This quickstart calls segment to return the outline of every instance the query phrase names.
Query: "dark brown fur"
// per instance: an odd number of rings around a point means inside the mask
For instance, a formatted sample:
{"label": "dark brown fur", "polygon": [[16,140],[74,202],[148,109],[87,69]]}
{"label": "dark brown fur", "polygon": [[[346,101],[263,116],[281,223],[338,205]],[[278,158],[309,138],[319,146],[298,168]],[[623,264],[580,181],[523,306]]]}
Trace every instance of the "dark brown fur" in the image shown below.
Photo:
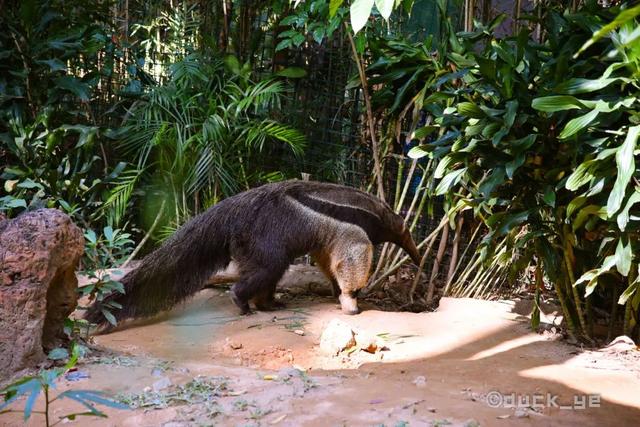
{"label": "dark brown fur", "polygon": [[[249,301],[253,300],[259,309],[268,309],[275,305],[274,296],[276,284],[295,257],[310,253],[324,254],[326,265],[322,267],[342,291],[343,310],[350,313],[356,310],[343,308],[355,301],[354,294],[366,283],[371,255],[371,245],[383,242],[393,242],[404,248],[417,265],[420,261],[418,251],[401,217],[393,212],[388,205],[368,194],[346,186],[306,181],[287,181],[262,186],[226,199],[186,223],[158,249],[145,257],[140,266],[122,279],[126,293],[112,295],[107,299],[120,303],[123,308],[114,313],[118,319],[147,317],[170,308],[201,289],[210,275],[224,268],[233,260],[240,268],[239,281],[232,287],[232,298],[244,314],[249,311]],[[86,319],[105,325],[100,310],[101,304],[97,303],[89,309]]]}

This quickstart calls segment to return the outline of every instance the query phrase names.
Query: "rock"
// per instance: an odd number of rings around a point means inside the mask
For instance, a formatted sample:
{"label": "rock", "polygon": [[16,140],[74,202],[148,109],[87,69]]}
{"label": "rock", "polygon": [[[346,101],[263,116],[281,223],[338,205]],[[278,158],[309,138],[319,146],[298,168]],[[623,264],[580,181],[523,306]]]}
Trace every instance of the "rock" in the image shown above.
{"label": "rock", "polygon": [[423,388],[426,387],[426,377],[422,376],[418,376],[411,382],[414,384],[419,388]]}
{"label": "rock", "polygon": [[20,215],[17,219],[0,221],[0,378],[5,378],[25,368],[32,367],[45,359],[44,349],[56,348],[67,340],[62,328],[65,320],[74,310],[77,302],[77,282],[75,270],[84,250],[84,239],[81,231],[66,214],[54,209],[41,209]]}
{"label": "rock", "polygon": [[625,353],[639,349],[638,347],[632,339],[625,335],[617,337],[608,344],[602,351],[615,354],[620,353]]}
{"label": "rock", "polygon": [[377,336],[365,332],[359,331],[355,331],[355,338],[358,348],[370,353],[374,353],[385,348],[384,342]]}
{"label": "rock", "polygon": [[154,392],[158,392],[166,389],[172,385],[172,384],[171,380],[167,377],[165,376],[160,379],[152,384],[152,388]]}
{"label": "rock", "polygon": [[229,338],[226,338],[226,344],[230,349],[234,350],[238,350],[243,348],[243,344],[238,342],[233,341]]}
{"label": "rock", "polygon": [[337,319],[332,319],[322,333],[320,340],[320,348],[322,352],[332,355],[336,355],[344,350],[356,345],[353,331],[349,325]]}

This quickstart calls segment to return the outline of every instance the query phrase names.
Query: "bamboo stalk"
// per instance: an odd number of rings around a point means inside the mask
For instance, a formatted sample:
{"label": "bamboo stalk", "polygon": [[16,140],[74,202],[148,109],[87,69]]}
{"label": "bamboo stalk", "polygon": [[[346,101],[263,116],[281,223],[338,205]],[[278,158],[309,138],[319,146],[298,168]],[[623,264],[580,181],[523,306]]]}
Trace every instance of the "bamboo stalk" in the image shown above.
{"label": "bamboo stalk", "polygon": [[631,333],[631,302],[632,301],[628,300],[625,305],[625,311],[623,327],[623,334],[629,336]]}
{"label": "bamboo stalk", "polygon": [[426,297],[427,305],[432,301],[433,295],[435,288],[435,280],[438,275],[440,265],[447,247],[449,231],[450,229],[448,221],[443,229],[435,261],[432,269]]}
{"label": "bamboo stalk", "polygon": [[569,334],[573,337],[575,337],[577,331],[571,313],[570,313],[562,287],[560,285],[559,281],[554,281],[554,287],[566,322]]}
{"label": "bamboo stalk", "polygon": [[618,287],[614,285],[612,291],[612,307],[610,315],[611,315],[608,327],[607,336],[608,343],[613,338],[613,334],[615,326],[618,308],[618,302],[619,296]]}
{"label": "bamboo stalk", "polygon": [[568,239],[565,239],[565,247],[564,256],[565,264],[570,285],[580,324],[583,334],[590,340],[590,335],[587,326],[583,310],[581,304],[581,299],[576,286],[574,286],[575,282],[575,278],[572,265],[573,263],[572,249]]}
{"label": "bamboo stalk", "polygon": [[[421,193],[421,189],[423,189],[423,185],[427,175],[425,172],[422,177],[417,189],[414,193],[411,203],[405,215],[404,219],[405,225],[413,213],[418,199]],[[403,250],[401,248],[397,248],[395,251],[392,249],[388,257],[386,257],[384,267],[386,268],[394,264],[401,255]],[[411,233],[414,229],[417,222],[417,219],[421,216],[423,203],[421,204],[416,212],[413,223],[408,227]],[[426,199],[427,194],[426,190],[422,192],[422,200]]]}
{"label": "bamboo stalk", "polygon": [[430,242],[422,256],[418,269],[415,276],[410,290],[409,297],[410,303],[413,303],[414,300],[413,297],[414,294],[421,277],[421,274],[424,268],[424,266],[433,246],[433,244],[436,240],[434,234],[434,238]]}
{"label": "bamboo stalk", "polygon": [[[483,223],[479,223],[473,233],[471,238],[467,244],[457,264],[453,273],[449,279],[447,283],[443,292],[443,296],[446,296],[449,290],[455,276],[460,267],[462,262],[465,258],[466,254],[474,241]],[[469,267],[470,263],[466,266]]]}
{"label": "bamboo stalk", "polygon": [[401,190],[401,185],[402,177],[404,170],[404,156],[399,156],[397,172],[396,179],[396,185],[394,197],[394,202],[396,206],[396,212],[399,208],[399,202]]}
{"label": "bamboo stalk", "polygon": [[384,202],[385,198],[383,180],[378,141],[375,132],[374,119],[370,96],[369,93],[365,71],[354,41],[347,23],[345,21],[346,32],[351,45],[353,55],[357,68],[363,90],[363,96],[365,103],[367,115],[367,118],[372,145],[372,149],[374,162],[374,170],[376,177],[378,195]]}
{"label": "bamboo stalk", "polygon": [[[394,264],[381,275],[374,281],[363,290],[366,294],[367,293],[376,288],[390,275],[394,273],[398,270],[400,266],[409,260],[409,256],[405,254],[398,262]],[[441,222],[438,227],[417,245],[417,248],[420,249],[427,243],[434,239],[441,230],[447,223],[447,218],[445,217]]]}
{"label": "bamboo stalk", "polygon": [[[630,337],[631,331],[632,302],[633,298],[629,298],[626,302],[625,307],[625,311],[623,327],[623,334]],[[635,282],[636,278],[636,271],[633,267],[629,272],[628,279],[628,283],[630,284]],[[617,306],[617,298],[615,302]]]}
{"label": "bamboo stalk", "polygon": [[455,268],[457,264],[459,245],[463,223],[464,223],[464,217],[461,213],[456,224],[456,230],[454,235],[452,251],[451,257],[448,270],[446,283],[449,283],[453,275]]}
{"label": "bamboo stalk", "polygon": [[482,268],[482,264],[480,263],[479,267],[474,277],[471,281],[465,288],[462,293],[462,297],[467,297],[471,298],[477,293],[477,289],[485,280],[489,275],[493,268],[493,264],[489,269]]}
{"label": "bamboo stalk", "polygon": [[472,257],[473,262],[469,263],[462,273],[459,279],[456,280],[453,285],[452,283],[451,296],[456,297],[460,297],[465,290],[465,284],[468,278],[474,270],[476,270],[481,262],[480,255],[474,255],[473,259]]}
{"label": "bamboo stalk", "polygon": [[417,159],[413,159],[408,172],[400,198],[400,199],[396,205],[396,210],[395,208],[396,213],[400,213],[405,198],[409,188],[411,180],[415,171],[417,164]]}

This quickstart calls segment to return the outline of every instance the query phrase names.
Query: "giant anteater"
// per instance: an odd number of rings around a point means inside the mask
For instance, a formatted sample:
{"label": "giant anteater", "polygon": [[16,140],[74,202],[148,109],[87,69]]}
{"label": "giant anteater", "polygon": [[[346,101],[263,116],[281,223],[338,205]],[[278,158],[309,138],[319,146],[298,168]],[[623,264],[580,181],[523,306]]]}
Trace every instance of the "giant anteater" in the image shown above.
{"label": "giant anteater", "polygon": [[[187,222],[159,248],[144,258],[139,267],[129,273],[122,279],[126,293],[109,295],[106,299],[121,304],[123,308],[115,312],[116,318],[120,319],[150,316],[173,306],[201,289],[212,274],[224,268],[233,261],[239,267],[239,280],[231,289],[232,298],[243,314],[250,312],[249,301],[253,301],[258,309],[269,309],[275,306],[274,294],[277,283],[294,258],[306,254],[311,254],[341,293],[339,297],[343,312],[355,315],[358,311],[355,295],[367,283],[372,259],[373,245],[383,242],[392,242],[402,247],[417,265],[420,260],[417,248],[401,217],[392,211],[388,205],[377,198],[353,188],[325,183],[293,180],[264,185],[225,199]],[[85,318],[105,326],[100,303],[96,302],[89,310]]]}

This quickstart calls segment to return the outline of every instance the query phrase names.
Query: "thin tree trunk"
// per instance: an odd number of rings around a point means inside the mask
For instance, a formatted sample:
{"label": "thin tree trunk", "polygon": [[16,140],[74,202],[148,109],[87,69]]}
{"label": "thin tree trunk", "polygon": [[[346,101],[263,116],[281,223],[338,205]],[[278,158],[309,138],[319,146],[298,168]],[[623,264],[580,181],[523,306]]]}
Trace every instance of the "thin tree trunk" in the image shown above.
{"label": "thin tree trunk", "polygon": [[365,103],[367,115],[367,119],[372,146],[373,157],[374,161],[374,172],[376,177],[378,197],[385,201],[384,187],[381,163],[379,156],[379,147],[375,131],[375,129],[373,113],[364,66],[357,51],[356,46],[347,23],[345,22],[346,32],[351,45],[353,56],[357,67],[363,90],[363,95]]}
{"label": "thin tree trunk", "polygon": [[463,223],[464,223],[464,217],[461,212],[456,225],[456,229],[453,242],[452,252],[447,275],[447,283],[449,283],[452,278],[457,264],[459,245]]}
{"label": "thin tree trunk", "polygon": [[435,288],[435,281],[439,272],[439,268],[446,249],[447,247],[449,231],[450,228],[447,222],[442,231],[441,239],[439,245],[438,251],[436,257],[432,270],[427,292],[426,297],[426,301],[428,305],[432,300]]}

